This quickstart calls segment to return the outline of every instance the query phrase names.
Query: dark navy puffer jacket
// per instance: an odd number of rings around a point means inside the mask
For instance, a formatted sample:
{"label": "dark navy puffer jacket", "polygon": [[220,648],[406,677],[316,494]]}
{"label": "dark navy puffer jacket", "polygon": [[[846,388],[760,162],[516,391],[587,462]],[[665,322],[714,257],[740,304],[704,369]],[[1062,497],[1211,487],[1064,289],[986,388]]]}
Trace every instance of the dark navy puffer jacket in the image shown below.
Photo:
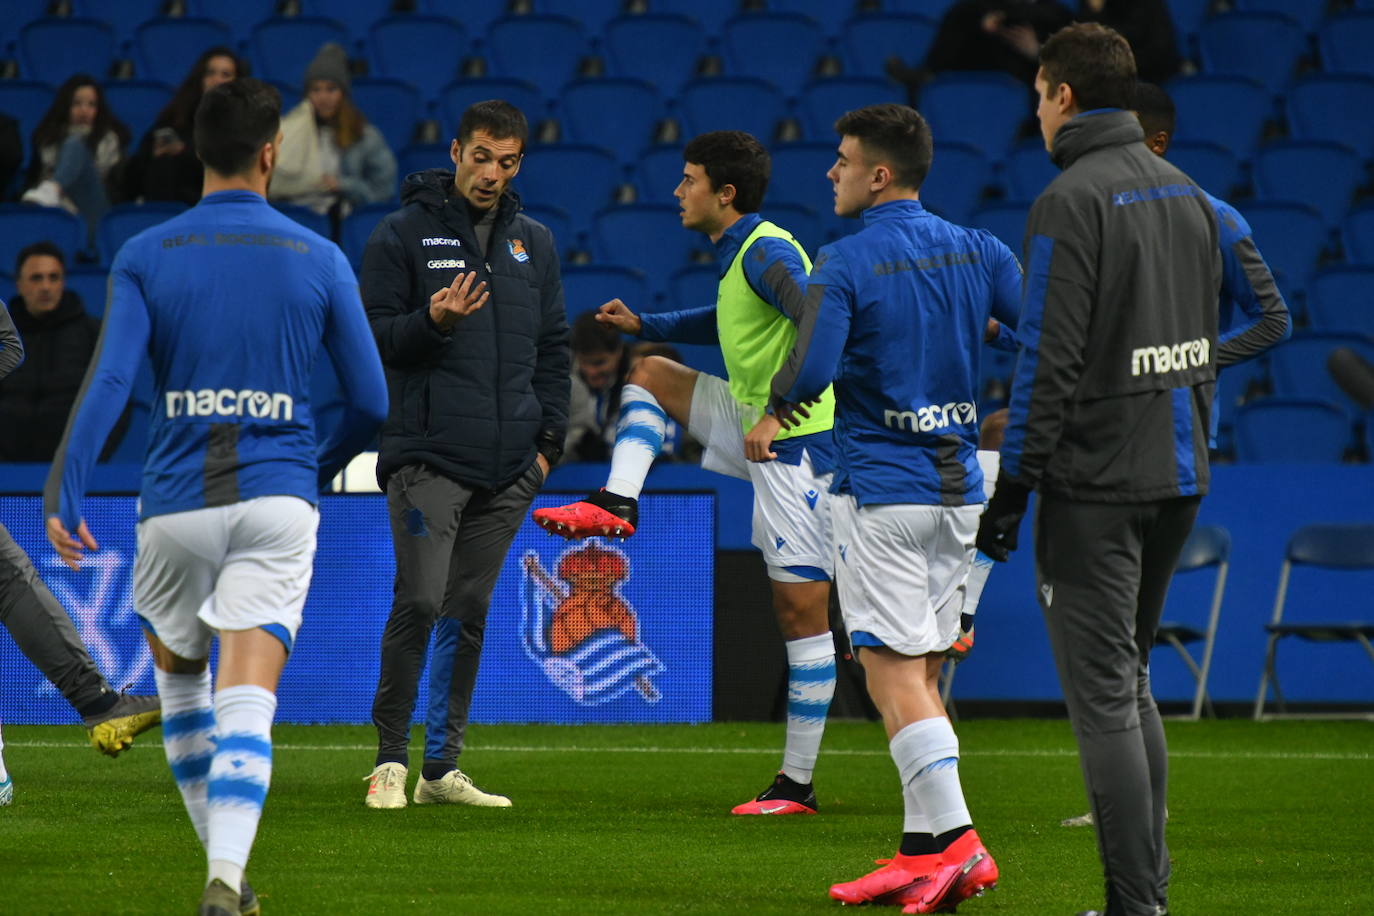
{"label": "dark navy puffer jacket", "polygon": [[[411,174],[402,185],[402,208],[384,217],[367,242],[360,278],[362,297],[386,372],[390,401],[389,415],[383,427],[377,471],[383,490],[390,475],[408,464],[424,464],[467,486],[503,489],[528,469],[543,443],[562,445],[567,421],[570,369],[568,331],[556,245],[548,228],[521,213],[518,197],[508,191],[500,200],[487,251],[481,252],[465,200],[452,194],[454,172],[437,169]],[[428,315],[430,296],[466,271],[477,271],[477,281],[487,281],[492,294],[484,306],[444,334]]]}

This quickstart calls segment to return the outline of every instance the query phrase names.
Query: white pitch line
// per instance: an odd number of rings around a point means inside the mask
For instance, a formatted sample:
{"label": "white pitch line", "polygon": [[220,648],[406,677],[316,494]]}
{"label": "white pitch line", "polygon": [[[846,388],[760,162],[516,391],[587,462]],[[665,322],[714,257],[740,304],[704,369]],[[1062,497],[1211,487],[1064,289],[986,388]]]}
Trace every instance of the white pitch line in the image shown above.
{"label": "white pitch line", "polygon": [[[469,745],[464,749],[470,752],[525,753],[693,754],[722,755],[747,755],[776,754],[776,748],[706,747],[604,747],[569,745],[555,746],[513,745]],[[1364,762],[1374,760],[1374,754],[1346,752],[1182,751],[1171,751],[1169,756],[1174,759],[1337,761]],[[960,754],[964,757],[1047,758],[1075,758],[1079,754],[1073,749],[994,749],[990,750],[965,750]],[[354,752],[375,751],[374,744],[329,745],[276,743],[273,751],[336,752]],[[71,748],[86,747],[85,742],[5,741],[5,747],[52,748]],[[873,757],[888,757],[888,751],[875,749],[829,749],[822,752],[828,756]]]}

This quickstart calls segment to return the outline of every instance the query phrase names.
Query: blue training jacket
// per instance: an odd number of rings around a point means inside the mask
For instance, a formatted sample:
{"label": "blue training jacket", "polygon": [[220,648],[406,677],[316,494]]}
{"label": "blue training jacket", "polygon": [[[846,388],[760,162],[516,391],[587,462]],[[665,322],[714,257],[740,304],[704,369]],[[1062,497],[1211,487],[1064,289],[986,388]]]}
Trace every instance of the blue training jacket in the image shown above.
{"label": "blue training jacket", "polygon": [[[151,358],[155,389],[141,492],[141,519],[271,495],[293,495],[314,504],[322,486],[373,437],[387,410],[385,380],[352,271],[338,247],[273,209],[259,194],[237,190],[212,193],[190,210],[133,237],[120,250],[112,266],[109,302],[99,342],[45,487],[45,516],[58,515],[69,531],[76,531],[88,476],[109,430],[120,414],[145,353]],[[318,431],[309,398],[310,377],[322,342],[343,385],[348,407],[335,425]]]}
{"label": "blue training jacket", "polygon": [[898,200],[863,211],[864,229],[821,249],[810,276],[795,348],[773,381],[774,402],[798,403],[816,395],[834,380],[836,400],[834,436],[838,452],[834,491],[853,493],[858,503],[904,503],[957,506],[984,502],[983,479],[976,457],[979,418],[976,409],[980,353],[989,316],[1014,329],[1019,309],[1021,270],[1012,252],[988,232],[954,225],[926,211],[917,200]]}

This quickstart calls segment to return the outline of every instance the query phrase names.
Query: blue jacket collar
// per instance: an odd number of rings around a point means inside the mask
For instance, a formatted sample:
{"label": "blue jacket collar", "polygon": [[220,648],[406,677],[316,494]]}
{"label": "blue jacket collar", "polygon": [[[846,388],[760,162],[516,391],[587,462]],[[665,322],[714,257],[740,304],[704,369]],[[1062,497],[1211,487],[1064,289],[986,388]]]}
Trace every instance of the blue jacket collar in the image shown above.
{"label": "blue jacket collar", "polygon": [[743,244],[763,220],[759,213],[747,213],[726,229],[718,241],[714,243],[718,260],[720,275],[724,276]]}
{"label": "blue jacket collar", "polygon": [[862,212],[862,218],[866,226],[875,221],[893,218],[908,218],[927,215],[927,212],[919,200],[901,199],[887,202],[868,208]]}
{"label": "blue jacket collar", "polygon": [[254,192],[245,190],[233,189],[231,190],[218,191],[203,197],[200,202],[210,204],[255,202],[267,205],[266,199]]}

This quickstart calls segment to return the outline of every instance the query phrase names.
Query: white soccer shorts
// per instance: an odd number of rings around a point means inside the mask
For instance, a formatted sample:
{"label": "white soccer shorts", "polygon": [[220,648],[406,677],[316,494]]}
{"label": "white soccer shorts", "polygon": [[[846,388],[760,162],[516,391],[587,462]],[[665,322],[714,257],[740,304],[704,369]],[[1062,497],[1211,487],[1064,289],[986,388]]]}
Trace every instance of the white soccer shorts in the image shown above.
{"label": "white soccer shorts", "polygon": [[753,425],[763,413],[759,408],[740,403],[731,394],[726,380],[701,372],[697,377],[690,409],[688,430],[705,448],[701,463],[705,469],[751,481],[754,491],[751,543],[762,552],[771,578],[786,582],[805,580],[785,571],[786,567],[800,566],[817,568],[834,578],[830,485],[831,473],[815,474],[808,452],[797,466],[775,461],[757,463],[746,460],[744,450],[744,424]]}
{"label": "white soccer shorts", "polygon": [[134,572],[134,608],[168,650],[185,659],[207,658],[210,642],[216,631],[266,628],[289,646],[298,631],[312,573],[319,516],[316,508],[298,497],[268,496],[222,506],[151,517],[140,522],[137,529],[138,549]]}
{"label": "white soccer shorts", "polygon": [[983,504],[954,507],[905,504],[876,504],[859,508],[852,494],[840,494],[833,497],[837,590],[844,620],[854,646],[864,645],[864,633],[904,656],[918,656],[947,650],[958,636],[966,582],[974,554],[974,541]]}

